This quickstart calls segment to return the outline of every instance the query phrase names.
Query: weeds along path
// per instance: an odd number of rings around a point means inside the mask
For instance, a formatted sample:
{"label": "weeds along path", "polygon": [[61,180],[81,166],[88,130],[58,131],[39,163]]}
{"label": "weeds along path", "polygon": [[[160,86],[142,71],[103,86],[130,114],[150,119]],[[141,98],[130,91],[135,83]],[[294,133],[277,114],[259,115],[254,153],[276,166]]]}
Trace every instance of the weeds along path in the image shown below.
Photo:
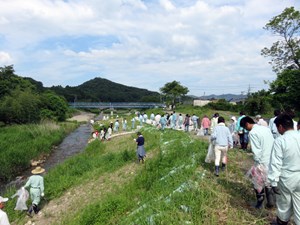
{"label": "weeds along path", "polygon": [[[70,217],[74,216],[87,205],[92,203],[98,201],[104,196],[115,191],[115,187],[124,185],[134,179],[138,171],[142,169],[145,165],[133,162],[124,166],[118,170],[112,173],[106,173],[86,183],[80,185],[70,189],[62,196],[56,199],[52,200],[45,205],[41,211],[41,214],[35,215],[32,219],[27,219],[26,224],[45,225],[56,224],[60,224],[61,222],[66,216]],[[157,149],[153,149],[147,155],[146,161],[155,156],[157,152]]]}

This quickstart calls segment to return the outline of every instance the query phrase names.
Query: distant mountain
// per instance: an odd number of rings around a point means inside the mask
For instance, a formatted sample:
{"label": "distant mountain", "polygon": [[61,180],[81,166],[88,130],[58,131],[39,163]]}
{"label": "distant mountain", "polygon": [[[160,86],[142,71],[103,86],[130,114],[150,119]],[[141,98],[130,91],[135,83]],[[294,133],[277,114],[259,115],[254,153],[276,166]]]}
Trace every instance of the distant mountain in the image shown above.
{"label": "distant mountain", "polygon": [[208,100],[219,99],[225,99],[227,101],[239,101],[244,99],[247,98],[247,95],[240,95],[230,94],[214,95],[215,94],[211,95],[198,97],[196,99]]}
{"label": "distant mountain", "polygon": [[61,86],[53,86],[49,89],[65,97],[67,101],[71,102],[75,101],[102,102],[160,102],[160,96],[158,92],[150,91],[146,89],[142,89],[134,87],[127,86],[117,83],[101,78],[97,77],[82,84],[78,86],[73,87],[67,86],[64,88]]}

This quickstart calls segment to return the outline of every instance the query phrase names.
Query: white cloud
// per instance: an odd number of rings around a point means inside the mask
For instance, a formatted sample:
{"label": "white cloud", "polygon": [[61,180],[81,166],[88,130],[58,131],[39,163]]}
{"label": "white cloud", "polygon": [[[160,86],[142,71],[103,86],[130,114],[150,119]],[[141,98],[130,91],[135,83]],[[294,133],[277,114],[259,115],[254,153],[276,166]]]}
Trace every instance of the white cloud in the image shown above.
{"label": "white cloud", "polygon": [[0,51],[0,64],[5,65],[5,64],[7,65],[12,63],[13,61],[10,55],[8,54],[10,53]]}
{"label": "white cloud", "polygon": [[45,86],[58,85],[78,85],[96,76],[100,76],[123,84],[145,88],[156,91],[167,82],[178,80],[184,85],[190,87],[190,94],[198,95],[202,94],[232,92],[239,93],[250,85],[259,88],[266,87],[262,80],[271,80],[275,78],[267,59],[263,58],[259,53],[262,48],[269,45],[277,39],[266,32],[262,28],[272,17],[282,12],[284,8],[293,5],[300,7],[300,3],[296,0],[264,0],[165,0],[153,1],[131,0],[112,0],[108,1],[84,0],[63,1],[59,0],[16,0],[0,1],[0,22],[1,26],[0,35],[0,61],[1,65],[14,64],[16,73],[32,77],[43,82]]}

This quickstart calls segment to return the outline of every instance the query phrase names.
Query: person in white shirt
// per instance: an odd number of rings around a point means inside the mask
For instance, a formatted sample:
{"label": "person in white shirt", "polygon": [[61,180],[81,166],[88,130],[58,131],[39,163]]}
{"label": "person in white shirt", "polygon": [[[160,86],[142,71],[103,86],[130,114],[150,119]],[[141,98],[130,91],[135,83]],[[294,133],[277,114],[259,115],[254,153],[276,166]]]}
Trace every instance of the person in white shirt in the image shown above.
{"label": "person in white shirt", "polygon": [[259,125],[263,126],[268,127],[268,125],[267,121],[264,120],[261,116],[262,115],[257,115],[255,118],[257,126],[258,125]]}
{"label": "person in white shirt", "polygon": [[4,198],[0,196],[0,225],[10,225],[7,214],[2,210],[5,206],[5,202],[9,201],[8,200],[8,198]]}
{"label": "person in white shirt", "polygon": [[269,120],[269,127],[273,135],[274,139],[278,137],[279,135],[280,137],[280,135],[275,124],[274,125],[274,120],[275,120],[277,116],[281,114],[281,111],[279,110],[274,110],[274,117]]}
{"label": "person in white shirt", "polygon": [[284,114],[277,116],[274,122],[278,131],[282,135],[275,139],[270,160],[268,178],[273,190],[276,194],[277,216],[277,224],[288,224],[290,219],[294,214],[294,222],[298,225],[300,224],[300,162],[300,136],[299,132],[294,130],[294,124],[292,119],[289,115]]}
{"label": "person in white shirt", "polygon": [[[262,208],[265,196],[266,194],[267,202],[267,208],[273,208],[275,204],[275,199],[274,194],[270,185],[267,181],[267,173],[269,165],[272,148],[274,141],[273,135],[268,127],[263,126],[256,124],[252,118],[245,116],[240,120],[240,126],[249,131],[249,138],[251,146],[251,149],[253,153],[254,164],[254,168],[264,172],[265,176],[262,176],[264,183],[263,187],[255,188],[256,193],[257,201],[255,208],[259,209]],[[255,176],[254,179],[258,179]]]}

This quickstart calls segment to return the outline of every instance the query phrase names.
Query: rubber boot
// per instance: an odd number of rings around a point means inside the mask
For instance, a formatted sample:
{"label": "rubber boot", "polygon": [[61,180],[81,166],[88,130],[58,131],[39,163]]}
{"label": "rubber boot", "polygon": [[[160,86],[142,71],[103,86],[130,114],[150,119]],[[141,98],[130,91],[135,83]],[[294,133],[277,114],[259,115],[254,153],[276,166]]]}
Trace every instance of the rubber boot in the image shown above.
{"label": "rubber boot", "polygon": [[264,195],[264,190],[262,190],[259,194],[256,190],[256,194],[257,202],[255,206],[256,209],[261,209],[263,207]]}
{"label": "rubber boot", "polygon": [[38,206],[35,204],[31,205],[33,206],[33,210],[35,213],[36,215],[39,211]]}
{"label": "rubber boot", "polygon": [[215,176],[217,176],[218,178],[219,174],[219,166],[215,166]]}
{"label": "rubber boot", "polygon": [[272,225],[288,225],[289,221],[285,222],[286,221],[283,221],[277,217],[275,222],[274,220],[271,224]]}
{"label": "rubber boot", "polygon": [[226,168],[226,164],[224,163],[222,163],[222,171],[224,172]]}
{"label": "rubber boot", "polygon": [[243,150],[246,151],[247,151],[247,149],[248,143],[244,143],[244,145]]}
{"label": "rubber boot", "polygon": [[32,217],[33,207],[33,205],[31,205],[28,210],[26,214],[30,217]]}
{"label": "rubber boot", "polygon": [[275,193],[274,195],[273,191],[271,187],[265,187],[266,199],[267,203],[266,206],[267,208],[271,208],[275,207]]}

